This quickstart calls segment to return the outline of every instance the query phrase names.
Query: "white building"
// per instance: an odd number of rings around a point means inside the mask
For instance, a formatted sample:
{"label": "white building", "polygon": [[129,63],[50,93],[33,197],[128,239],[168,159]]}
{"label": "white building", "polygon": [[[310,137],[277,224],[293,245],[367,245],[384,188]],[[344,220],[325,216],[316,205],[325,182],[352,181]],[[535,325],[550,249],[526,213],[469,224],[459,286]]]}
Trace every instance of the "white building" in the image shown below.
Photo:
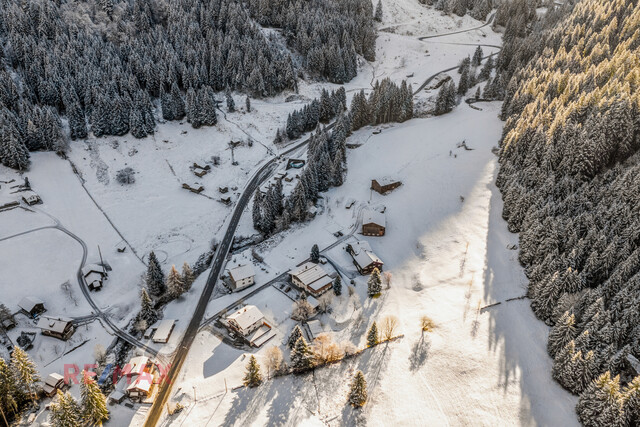
{"label": "white building", "polygon": [[25,203],[30,206],[38,203],[41,202],[41,197],[40,199],[39,195],[32,191],[25,191],[20,194],[22,194],[22,198]]}
{"label": "white building", "polygon": [[159,324],[153,336],[153,343],[167,343],[169,340],[173,330],[175,326],[175,320],[171,319],[163,319]]}
{"label": "white building", "polygon": [[293,284],[307,291],[314,296],[318,296],[320,295],[332,287],[333,279],[320,264],[316,264],[312,262],[307,262],[289,272],[290,277]]}
{"label": "white building", "polygon": [[246,264],[248,265],[239,266],[229,270],[229,275],[231,280],[232,286],[234,291],[238,291],[247,288],[255,283],[255,273],[254,268],[252,264]]}
{"label": "white building", "polygon": [[233,313],[226,318],[231,328],[238,332],[245,337],[262,326],[265,322],[264,316],[256,306],[252,305],[248,305]]}

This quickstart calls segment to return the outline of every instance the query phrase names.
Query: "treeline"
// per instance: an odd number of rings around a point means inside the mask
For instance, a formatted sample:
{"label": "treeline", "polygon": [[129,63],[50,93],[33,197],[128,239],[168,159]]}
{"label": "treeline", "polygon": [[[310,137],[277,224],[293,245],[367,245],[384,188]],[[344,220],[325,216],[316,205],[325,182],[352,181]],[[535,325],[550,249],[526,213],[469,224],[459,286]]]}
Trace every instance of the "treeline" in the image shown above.
{"label": "treeline", "polygon": [[419,0],[424,4],[433,5],[436,10],[441,10],[448,14],[453,13],[459,16],[463,16],[468,14],[475,19],[482,21],[484,21],[494,6],[493,1],[491,0]]}
{"label": "treeline", "polygon": [[309,218],[309,208],[314,205],[318,198],[320,192],[327,191],[330,187],[342,185],[344,173],[346,169],[346,139],[350,132],[351,126],[348,115],[343,114],[338,119],[332,131],[319,130],[312,136],[308,146],[306,165],[300,174],[300,178],[292,193],[287,197],[283,196],[281,180],[276,180],[265,193],[259,190],[254,195],[252,216],[254,228],[264,234],[269,235],[288,228],[292,222],[302,222]]}
{"label": "treeline", "polygon": [[[296,110],[288,116],[284,134],[291,140],[299,138],[303,133],[313,131],[320,122],[327,123],[338,115],[345,111],[347,106],[345,87],[340,87],[339,89],[330,93],[325,89],[322,90],[320,100],[315,99],[300,110]],[[276,136],[276,143],[282,142],[282,135],[279,129]]]}
{"label": "treeline", "polygon": [[357,130],[365,126],[393,122],[403,122],[413,117],[413,94],[411,89],[404,79],[399,86],[388,78],[381,81],[376,81],[373,90],[367,98],[363,90],[353,96],[350,108],[351,122],[352,130]]}
{"label": "treeline", "polygon": [[505,122],[500,154],[500,171],[496,182],[503,194],[504,204],[503,214],[511,231],[520,233],[520,260],[529,279],[529,296],[534,314],[552,326],[547,349],[554,359],[553,376],[562,386],[581,396],[577,409],[580,420],[586,425],[640,425],[640,415],[638,375],[640,352],[640,218],[637,213],[640,200],[636,178],[640,175],[640,98],[638,72],[640,6],[637,1],[582,0],[572,9],[569,4],[548,13],[545,19],[532,25],[533,32],[524,38],[516,34],[507,41],[497,64],[510,78],[502,111]]}
{"label": "treeline", "polygon": [[24,151],[38,149],[58,149],[63,146],[60,116],[67,116],[70,138],[85,138],[90,130],[96,135],[122,135],[130,131],[137,138],[153,132],[155,126],[152,100],[160,97],[164,118],[170,120],[181,119],[185,114],[194,126],[215,123],[211,111],[213,92],[229,89],[245,92],[257,97],[268,96],[296,87],[295,70],[289,55],[275,47],[251,18],[240,2],[233,0],[178,0],[174,1],[156,0],[89,1],[83,2],[26,0],[22,2],[0,0],[0,41],[3,47],[0,69],[0,107],[3,132],[0,162],[12,167],[23,168],[29,163]]}
{"label": "treeline", "polygon": [[249,0],[249,9],[254,19],[263,26],[281,28],[287,43],[302,55],[307,69],[326,78],[331,82],[341,84],[350,80],[357,75],[357,53],[369,61],[375,60],[375,42],[377,36],[373,19],[374,15],[373,6],[371,0]]}

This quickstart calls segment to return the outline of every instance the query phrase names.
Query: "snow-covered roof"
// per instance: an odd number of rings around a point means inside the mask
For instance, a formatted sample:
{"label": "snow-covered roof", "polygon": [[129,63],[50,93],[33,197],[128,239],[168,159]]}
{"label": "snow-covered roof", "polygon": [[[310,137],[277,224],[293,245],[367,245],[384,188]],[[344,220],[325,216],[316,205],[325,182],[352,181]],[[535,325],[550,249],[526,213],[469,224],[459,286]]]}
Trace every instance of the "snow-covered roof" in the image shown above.
{"label": "snow-covered roof", "polygon": [[153,382],[153,376],[149,373],[144,373],[146,374],[139,375],[133,383],[127,387],[127,391],[143,391],[148,393],[150,389]]}
{"label": "snow-covered roof", "polygon": [[105,270],[103,267],[97,264],[86,264],[82,269],[83,276],[85,277],[88,275],[92,272],[98,273],[98,274],[102,275],[106,275]]}
{"label": "snow-covered roof", "polygon": [[47,316],[42,316],[39,320],[37,326],[38,328],[56,333],[62,334],[66,329],[69,323],[73,322],[71,319],[63,318],[59,318]]}
{"label": "snow-covered roof", "polygon": [[165,319],[159,324],[153,338],[154,341],[167,341],[169,338],[173,330],[175,324],[175,320],[171,319]]}
{"label": "snow-covered roof", "polygon": [[20,193],[24,199],[27,199],[38,200],[39,198],[38,194],[33,191],[29,190],[25,191]]}
{"label": "snow-covered roof", "polygon": [[64,378],[61,374],[55,373],[51,373],[53,374],[49,374],[45,381],[45,385],[50,385],[48,386],[55,387],[60,381],[64,380]]}
{"label": "snow-covered roof", "polygon": [[234,320],[241,329],[246,329],[260,320],[265,317],[256,306],[252,305],[248,305],[244,307],[228,316],[227,319]]}
{"label": "snow-covered roof", "polygon": [[363,240],[355,242],[351,245],[354,252],[352,256],[358,265],[362,268],[366,267],[373,263],[378,263],[383,264],[382,260],[373,252],[368,242]]}
{"label": "snow-covered roof", "polygon": [[136,356],[131,359],[125,367],[124,372],[123,370],[123,375],[127,376],[128,375],[139,375],[143,373],[149,360],[147,356]]}
{"label": "snow-covered roof", "polygon": [[102,282],[104,278],[105,277],[101,274],[94,271],[91,271],[91,272],[85,275],[85,280],[87,284],[91,284],[95,282]]}
{"label": "snow-covered roof", "polygon": [[363,211],[363,225],[370,224],[372,223],[386,228],[386,219],[384,214],[376,211],[367,209]]}
{"label": "snow-covered roof", "polygon": [[307,322],[308,324],[309,329],[313,337],[314,338],[318,336],[319,334],[324,333],[324,331],[322,325],[319,320],[311,320]]}
{"label": "snow-covered roof", "polygon": [[18,303],[19,307],[28,312],[30,312],[34,309],[36,305],[41,304],[45,305],[44,304],[44,302],[38,298],[34,297],[25,297]]}
{"label": "snow-covered roof", "polygon": [[255,276],[255,272],[254,268],[252,264],[248,264],[233,268],[228,272],[234,281],[238,281]]}
{"label": "snow-covered roof", "polygon": [[295,277],[306,286],[315,290],[318,290],[325,286],[328,282],[332,281],[328,274],[320,264],[316,264],[312,262],[307,262],[289,272],[290,275]]}
{"label": "snow-covered roof", "polygon": [[398,180],[389,176],[383,176],[385,177],[375,179],[379,184],[384,186],[385,185],[393,184],[394,183],[399,182]]}

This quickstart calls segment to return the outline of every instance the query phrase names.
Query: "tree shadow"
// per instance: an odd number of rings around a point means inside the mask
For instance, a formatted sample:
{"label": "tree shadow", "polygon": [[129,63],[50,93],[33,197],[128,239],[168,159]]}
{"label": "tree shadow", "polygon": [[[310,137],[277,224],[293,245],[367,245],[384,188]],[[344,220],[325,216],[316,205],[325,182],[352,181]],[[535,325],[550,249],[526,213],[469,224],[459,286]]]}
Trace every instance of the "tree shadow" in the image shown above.
{"label": "tree shadow", "polygon": [[410,370],[414,372],[420,369],[426,362],[428,358],[429,354],[429,350],[431,345],[430,341],[426,340],[423,332],[421,339],[416,342],[412,348],[411,354],[409,358]]}

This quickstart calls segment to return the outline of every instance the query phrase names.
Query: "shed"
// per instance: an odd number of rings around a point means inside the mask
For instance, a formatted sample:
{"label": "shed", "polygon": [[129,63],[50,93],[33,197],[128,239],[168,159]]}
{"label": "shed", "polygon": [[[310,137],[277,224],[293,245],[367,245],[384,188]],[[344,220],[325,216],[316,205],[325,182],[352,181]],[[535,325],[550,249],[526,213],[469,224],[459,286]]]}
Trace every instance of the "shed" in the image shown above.
{"label": "shed", "polygon": [[57,390],[62,390],[65,384],[64,382],[64,378],[61,374],[55,373],[51,373],[46,379],[44,383],[43,389],[45,394],[49,397],[53,397],[57,392]]}
{"label": "shed", "polygon": [[75,331],[75,327],[70,319],[58,317],[42,316],[38,322],[37,327],[41,329],[43,335],[49,336],[63,340],[68,340],[72,336]]}
{"label": "shed", "polygon": [[172,319],[165,319],[160,322],[153,336],[153,343],[167,343],[169,340],[173,330],[175,326],[176,321]]}
{"label": "shed", "polygon": [[254,268],[252,264],[249,264],[240,266],[234,268],[229,271],[229,275],[232,283],[233,290],[238,291],[247,288],[255,283],[255,273]]}
{"label": "shed", "polygon": [[126,396],[124,392],[121,390],[116,389],[108,396],[108,401],[110,405],[118,404],[122,403],[122,402]]}
{"label": "shed", "polygon": [[38,298],[29,296],[30,297],[25,297],[20,301],[18,305],[22,310],[24,312],[29,316],[34,317],[46,311],[43,301]]}
{"label": "shed", "polygon": [[39,195],[32,191],[26,191],[22,192],[22,199],[27,205],[31,206],[37,204],[41,202],[41,199]]}
{"label": "shed", "polygon": [[382,236],[385,234],[386,226],[386,221],[385,214],[372,210],[364,210],[363,215],[362,234],[366,236]]}
{"label": "shed", "polygon": [[383,195],[393,190],[398,187],[403,183],[400,182],[388,177],[386,177],[379,179],[373,179],[371,183],[371,189]]}

